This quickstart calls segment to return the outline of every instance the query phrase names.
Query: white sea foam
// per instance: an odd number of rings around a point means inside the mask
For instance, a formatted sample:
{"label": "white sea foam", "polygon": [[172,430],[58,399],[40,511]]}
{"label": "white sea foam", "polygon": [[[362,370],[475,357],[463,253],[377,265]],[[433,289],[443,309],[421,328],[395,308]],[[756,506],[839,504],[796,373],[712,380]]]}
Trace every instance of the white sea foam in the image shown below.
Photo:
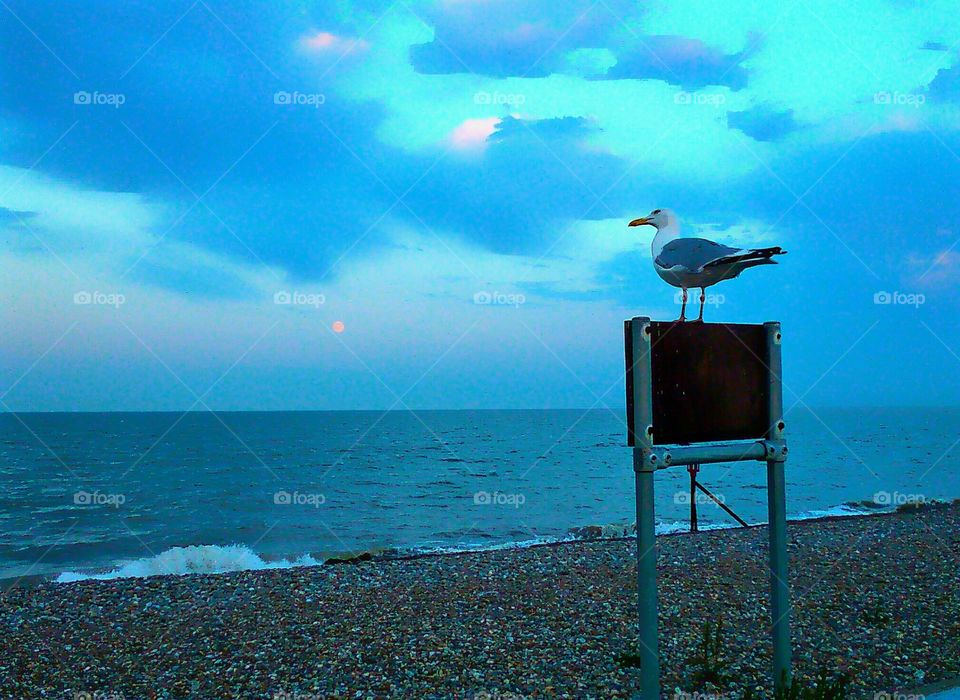
{"label": "white sea foam", "polygon": [[[892,507],[860,506],[851,502],[822,509],[806,511],[795,514],[788,514],[788,521],[799,521],[832,517],[855,517],[892,512],[896,509]],[[656,535],[689,532],[689,521],[660,522],[656,526]],[[718,523],[700,523],[699,531],[738,528],[737,524],[733,522],[720,522]],[[751,525],[767,525],[766,521],[757,521]]]}
{"label": "white sea foam", "polygon": [[266,561],[247,546],[239,545],[220,546],[214,545],[196,545],[184,547],[174,547],[155,556],[136,560],[126,563],[113,570],[103,573],[63,572],[55,580],[62,583],[91,579],[106,580],[110,579],[162,575],[174,575],[220,573],[235,571],[286,568],[317,565],[321,562],[306,554],[293,561],[288,560]]}
{"label": "white sea foam", "polygon": [[[658,535],[666,535],[680,533],[685,533],[690,531],[690,525],[689,521],[675,521],[669,522],[656,523],[655,532]],[[698,531],[718,530],[735,528],[738,526],[734,523],[701,523],[698,524]]]}
{"label": "white sea foam", "polygon": [[846,503],[840,505],[829,507],[825,509],[806,511],[788,519],[795,520],[802,520],[823,518],[830,517],[852,517],[891,512],[895,511],[895,507],[881,507],[873,506],[869,507]]}

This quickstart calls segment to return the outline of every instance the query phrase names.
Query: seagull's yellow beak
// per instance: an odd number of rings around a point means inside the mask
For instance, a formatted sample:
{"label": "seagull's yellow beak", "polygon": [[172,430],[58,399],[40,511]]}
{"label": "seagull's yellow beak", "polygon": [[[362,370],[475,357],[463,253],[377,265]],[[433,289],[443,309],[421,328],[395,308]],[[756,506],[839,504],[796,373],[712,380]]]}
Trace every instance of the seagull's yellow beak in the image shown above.
{"label": "seagull's yellow beak", "polygon": [[651,225],[649,217],[643,217],[634,220],[629,223],[628,226],[633,227],[644,225]]}

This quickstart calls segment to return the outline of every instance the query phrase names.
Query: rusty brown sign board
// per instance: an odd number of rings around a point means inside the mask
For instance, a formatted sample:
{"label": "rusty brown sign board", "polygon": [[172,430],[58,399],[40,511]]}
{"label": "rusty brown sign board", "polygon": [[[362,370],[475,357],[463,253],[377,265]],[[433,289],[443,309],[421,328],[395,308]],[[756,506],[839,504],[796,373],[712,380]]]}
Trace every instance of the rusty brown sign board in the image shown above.
{"label": "rusty brown sign board", "polygon": [[633,388],[636,373],[645,372],[652,390],[653,444],[671,445],[765,438],[771,425],[769,413],[769,394],[771,383],[766,328],[761,324],[687,323],[653,321],[649,323],[650,345],[634,351],[631,319],[625,325],[628,444],[635,447]]}

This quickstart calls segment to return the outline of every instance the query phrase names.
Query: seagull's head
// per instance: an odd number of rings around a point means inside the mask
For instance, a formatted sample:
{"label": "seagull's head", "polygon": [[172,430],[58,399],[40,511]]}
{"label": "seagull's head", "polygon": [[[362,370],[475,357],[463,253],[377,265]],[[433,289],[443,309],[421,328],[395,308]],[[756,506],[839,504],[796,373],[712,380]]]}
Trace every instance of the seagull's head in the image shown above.
{"label": "seagull's head", "polygon": [[677,222],[678,219],[675,213],[669,209],[655,209],[649,215],[634,220],[629,223],[630,227],[649,225],[654,227],[659,230]]}

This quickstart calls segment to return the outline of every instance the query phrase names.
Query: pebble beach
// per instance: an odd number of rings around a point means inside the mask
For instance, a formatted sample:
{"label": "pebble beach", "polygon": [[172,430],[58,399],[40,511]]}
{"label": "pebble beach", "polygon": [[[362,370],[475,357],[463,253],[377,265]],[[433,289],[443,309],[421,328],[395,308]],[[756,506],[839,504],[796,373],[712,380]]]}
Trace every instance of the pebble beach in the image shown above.
{"label": "pebble beach", "polygon": [[[162,576],[60,584],[47,581],[11,586],[0,597],[0,698],[472,698],[480,700],[531,698],[626,698],[638,689],[638,672],[631,662],[635,649],[635,543],[630,539],[571,542],[526,548],[215,575]],[[822,669],[849,677],[852,698],[871,698],[960,677],[960,507],[956,503],[885,515],[793,522],[789,528],[795,674],[810,679]],[[740,697],[748,687],[770,697],[765,526],[659,537],[660,623],[664,697]],[[698,648],[705,623],[721,630],[715,678],[705,681]]]}

